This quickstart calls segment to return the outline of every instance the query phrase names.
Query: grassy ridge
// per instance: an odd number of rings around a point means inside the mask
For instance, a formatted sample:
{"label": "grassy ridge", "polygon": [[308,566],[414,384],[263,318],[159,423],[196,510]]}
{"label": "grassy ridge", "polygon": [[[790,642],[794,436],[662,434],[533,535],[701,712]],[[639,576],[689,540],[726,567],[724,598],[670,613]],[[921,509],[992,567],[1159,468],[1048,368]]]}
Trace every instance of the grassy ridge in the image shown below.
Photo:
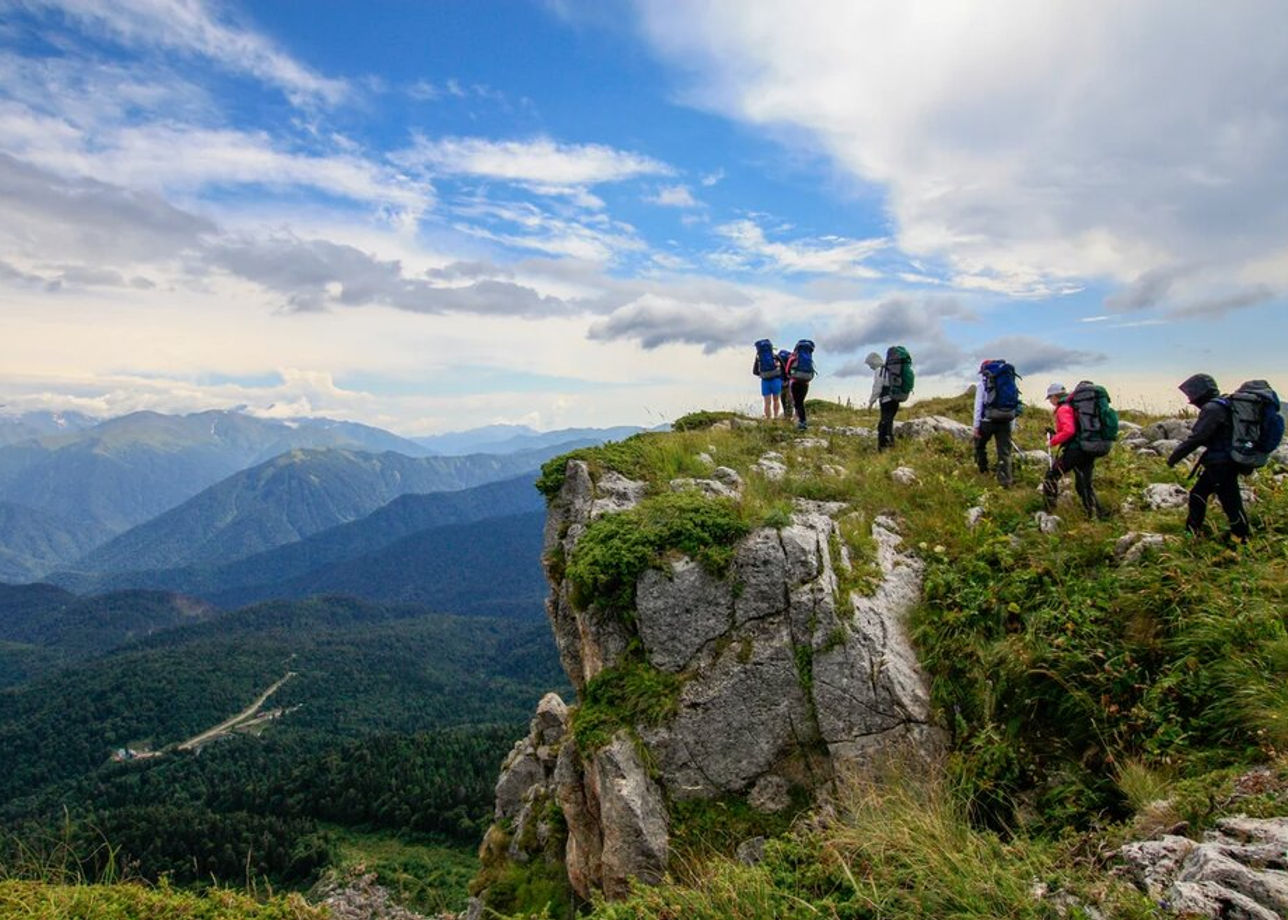
{"label": "grassy ridge", "polygon": [[[941,781],[906,776],[845,796],[839,818],[810,823],[768,845],[766,861],[752,869],[712,852],[691,854],[670,883],[593,912],[599,917],[1053,917],[1053,904],[1033,896],[1034,881],[1123,917],[1151,916],[1153,909],[1091,857],[1125,839],[1183,819],[1196,835],[1223,813],[1288,814],[1283,781],[1252,798],[1231,792],[1235,777],[1253,765],[1269,764],[1277,777],[1288,772],[1288,583],[1288,486],[1264,472],[1252,484],[1259,500],[1249,508],[1256,536],[1251,546],[1232,549],[1220,540],[1183,537],[1183,511],[1147,511],[1138,506],[1146,484],[1180,480],[1160,459],[1118,450],[1096,466],[1101,503],[1118,510],[1109,521],[1088,521],[1074,500],[1060,504],[1061,533],[1042,535],[1034,522],[1046,462],[1022,461],[1010,491],[975,471],[969,443],[941,436],[878,455],[871,440],[833,434],[826,449],[797,447],[796,433],[776,424],[709,430],[713,418],[696,419],[668,435],[649,434],[577,454],[597,472],[610,469],[649,483],[650,502],[667,494],[669,479],[710,474],[701,452],[743,474],[747,486],[732,510],[746,527],[783,524],[795,498],[845,502],[841,535],[860,573],[871,560],[870,523],[880,513],[899,517],[906,541],[926,563],[925,597],[908,626],[930,678],[937,718],[950,732],[950,751]],[[610,577],[623,562],[574,551],[564,568],[626,610],[633,602],[629,587]],[[1114,543],[1129,530],[1163,533],[1168,542],[1132,566],[1116,562]],[[820,402],[812,404],[812,426],[875,426],[875,415]],[[1041,445],[1049,413],[1033,409],[1016,423],[1016,443],[1031,449]],[[903,415],[945,415],[969,422],[969,395],[923,403]],[[776,483],[749,471],[766,450],[784,454],[790,472]],[[552,496],[562,483],[562,464],[545,467],[538,487]],[[917,485],[898,485],[889,475],[897,465],[915,469]],[[652,545],[645,564],[661,564],[669,547]],[[978,526],[967,525],[966,510],[979,505],[986,510]],[[870,578],[850,576],[845,587],[863,591]],[[1223,515],[1213,508],[1212,529],[1224,527]]]}

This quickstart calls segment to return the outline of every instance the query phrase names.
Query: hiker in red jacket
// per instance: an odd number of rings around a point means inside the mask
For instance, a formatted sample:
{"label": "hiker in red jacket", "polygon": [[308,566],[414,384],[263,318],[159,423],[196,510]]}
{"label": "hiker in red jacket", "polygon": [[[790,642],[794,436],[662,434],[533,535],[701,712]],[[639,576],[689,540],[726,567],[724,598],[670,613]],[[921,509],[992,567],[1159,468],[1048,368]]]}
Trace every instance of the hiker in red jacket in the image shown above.
{"label": "hiker in red jacket", "polygon": [[1075,488],[1088,517],[1105,517],[1106,511],[1100,504],[1094,490],[1093,481],[1095,457],[1083,450],[1079,442],[1076,416],[1066,388],[1061,383],[1052,383],[1047,390],[1047,398],[1054,410],[1055,429],[1048,429],[1049,437],[1048,444],[1051,449],[1061,448],[1060,453],[1054,457],[1042,485],[1045,506],[1048,513],[1055,511],[1059,493],[1059,482],[1065,473],[1072,470],[1075,478]]}

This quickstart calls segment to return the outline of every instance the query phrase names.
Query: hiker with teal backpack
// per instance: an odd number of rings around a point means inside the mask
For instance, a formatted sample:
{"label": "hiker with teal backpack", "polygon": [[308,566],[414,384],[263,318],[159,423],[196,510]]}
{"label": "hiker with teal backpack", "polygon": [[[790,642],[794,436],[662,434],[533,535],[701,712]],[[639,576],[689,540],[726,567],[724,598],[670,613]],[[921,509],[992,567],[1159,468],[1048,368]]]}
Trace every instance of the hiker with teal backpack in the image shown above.
{"label": "hiker with teal backpack", "polygon": [[874,370],[874,382],[868,405],[870,410],[875,402],[880,404],[880,418],[877,431],[878,437],[878,450],[882,451],[894,446],[894,420],[900,406],[911,395],[915,381],[911,357],[904,346],[891,346],[887,351],[884,362],[875,351],[866,356],[865,363]]}
{"label": "hiker with teal backpack", "polygon": [[803,339],[798,341],[786,363],[785,375],[788,380],[791,400],[797,420],[797,430],[806,430],[807,426],[805,403],[810,381],[814,378],[816,371],[813,358],[814,344],[813,340]]}
{"label": "hiker with teal backpack", "polygon": [[1012,484],[1012,432],[1014,419],[1021,413],[1020,395],[1017,382],[1020,377],[1011,364],[1003,359],[987,359],[980,364],[976,393],[973,428],[975,460],[980,473],[989,473],[987,445],[990,439],[996,442],[996,475],[999,483],[1008,489]]}
{"label": "hiker with teal backpack", "polygon": [[1054,512],[1059,493],[1059,481],[1069,470],[1074,473],[1076,491],[1088,518],[1106,518],[1107,512],[1096,496],[1093,481],[1095,460],[1109,453],[1118,435],[1118,418],[1105,388],[1088,381],[1081,381],[1070,395],[1061,383],[1052,383],[1047,390],[1047,398],[1055,412],[1055,427],[1048,430],[1048,444],[1051,449],[1060,448],[1060,454],[1054,458],[1041,486],[1047,513]]}
{"label": "hiker with teal backpack", "polygon": [[1209,497],[1215,493],[1230,523],[1230,537],[1244,543],[1250,535],[1250,524],[1244,509],[1238,478],[1264,466],[1284,437],[1284,421],[1278,396],[1265,380],[1246,381],[1235,393],[1222,396],[1214,379],[1207,374],[1195,374],[1178,386],[1191,404],[1199,408],[1199,415],[1188,438],[1182,441],[1167,459],[1168,467],[1174,466],[1199,447],[1206,448],[1194,467],[1201,472],[1189,494],[1186,532],[1196,536],[1202,533]]}
{"label": "hiker with teal backpack", "polygon": [[780,403],[783,385],[784,369],[776,354],[769,339],[762,339],[755,342],[756,354],[753,364],[753,374],[761,379],[761,393],[763,398],[765,419],[777,418],[781,410]]}

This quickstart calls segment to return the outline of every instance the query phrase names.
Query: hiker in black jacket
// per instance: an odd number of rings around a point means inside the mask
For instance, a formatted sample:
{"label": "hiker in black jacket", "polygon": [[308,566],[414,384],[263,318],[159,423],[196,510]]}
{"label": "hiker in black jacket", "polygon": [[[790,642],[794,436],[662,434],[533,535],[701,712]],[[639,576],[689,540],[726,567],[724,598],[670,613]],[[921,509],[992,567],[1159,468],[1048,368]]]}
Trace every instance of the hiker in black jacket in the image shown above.
{"label": "hiker in black jacket", "polygon": [[1207,374],[1196,374],[1178,385],[1191,404],[1199,408],[1200,412],[1189,437],[1182,441],[1167,459],[1168,467],[1174,466],[1198,448],[1206,448],[1198,462],[1201,472],[1189,495],[1186,531],[1197,536],[1202,532],[1209,497],[1215,493],[1230,523],[1230,534],[1235,540],[1246,541],[1250,532],[1250,525],[1244,510],[1238,479],[1239,474],[1251,472],[1251,468],[1235,462],[1231,455],[1233,424],[1230,406],[1220,396],[1220,391],[1214,379]]}

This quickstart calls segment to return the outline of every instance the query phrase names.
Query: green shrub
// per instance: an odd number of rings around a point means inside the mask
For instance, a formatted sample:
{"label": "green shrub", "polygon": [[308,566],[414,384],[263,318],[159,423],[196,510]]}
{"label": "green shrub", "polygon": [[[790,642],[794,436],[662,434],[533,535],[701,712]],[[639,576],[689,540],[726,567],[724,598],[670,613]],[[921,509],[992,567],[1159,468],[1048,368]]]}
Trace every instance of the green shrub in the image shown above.
{"label": "green shrub", "polygon": [[580,702],[572,717],[572,732],[580,751],[590,752],[606,746],[619,729],[660,725],[676,713],[683,680],[680,676],[660,671],[640,661],[629,661],[614,668],[605,669],[587,683]]}
{"label": "green shrub", "polygon": [[709,429],[718,422],[732,419],[738,417],[737,413],[729,411],[697,411],[685,415],[675,420],[672,424],[672,430],[678,432],[692,431]]}
{"label": "green shrub", "polygon": [[605,614],[629,617],[633,611],[636,582],[647,568],[660,566],[668,552],[675,551],[696,559],[714,574],[723,575],[732,559],[734,545],[751,530],[740,517],[737,506],[727,500],[710,498],[691,492],[661,494],[644,500],[638,506],[620,514],[606,515],[591,523],[578,542],[566,567],[566,576],[571,584],[573,604],[582,610],[594,603]]}

